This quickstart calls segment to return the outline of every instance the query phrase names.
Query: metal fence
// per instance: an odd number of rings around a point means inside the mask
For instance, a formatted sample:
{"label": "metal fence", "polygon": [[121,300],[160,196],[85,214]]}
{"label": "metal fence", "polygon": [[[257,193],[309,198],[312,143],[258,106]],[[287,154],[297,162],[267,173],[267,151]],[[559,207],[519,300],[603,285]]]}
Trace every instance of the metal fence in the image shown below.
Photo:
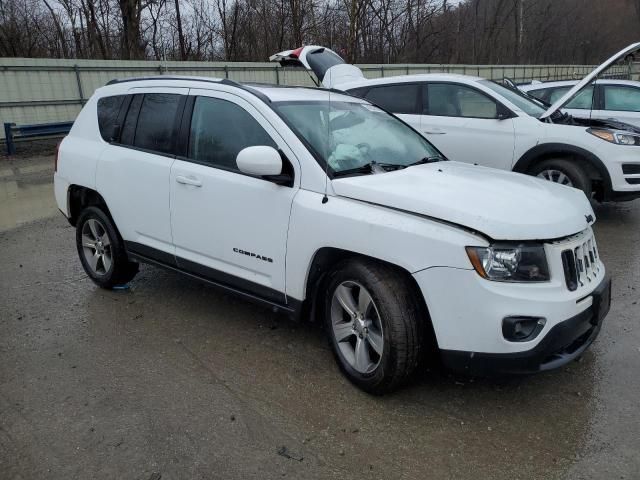
{"label": "metal fence", "polygon": [[[287,85],[314,85],[309,73],[301,69],[283,68],[271,63],[173,62],[45,59],[0,58],[0,123],[13,122],[17,125],[69,121],[73,121],[84,103],[98,87],[102,86],[112,79],[139,76],[173,74],[226,78],[241,82],[267,83]],[[367,78],[424,73],[443,72],[473,75],[494,79],[509,77],[518,83],[534,80],[554,80],[583,78],[594,66],[578,65],[503,65],[497,66],[475,65],[398,64],[378,65],[360,65]],[[624,75],[628,73],[623,66],[618,75]]]}

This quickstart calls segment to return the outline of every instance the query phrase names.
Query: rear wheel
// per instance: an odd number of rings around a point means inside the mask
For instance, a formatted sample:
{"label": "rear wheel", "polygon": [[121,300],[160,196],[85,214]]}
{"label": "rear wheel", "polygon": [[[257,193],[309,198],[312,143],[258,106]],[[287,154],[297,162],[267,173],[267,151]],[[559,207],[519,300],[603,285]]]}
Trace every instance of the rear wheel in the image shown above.
{"label": "rear wheel", "polygon": [[367,392],[381,394],[395,390],[409,378],[418,364],[423,335],[421,312],[414,288],[404,273],[395,268],[371,261],[358,259],[344,262],[329,276],[325,302],[325,320],[331,347],[341,370],[350,381]]}
{"label": "rear wheel", "polygon": [[84,270],[93,281],[102,288],[109,288],[129,282],[137,274],[139,264],[129,261],[124,248],[124,244],[111,219],[100,209],[92,206],[83,210],[78,219],[76,226],[76,240],[78,253]]}
{"label": "rear wheel", "polygon": [[533,166],[529,173],[530,174],[549,181],[582,190],[590,200],[593,193],[591,180],[585,170],[578,165],[573,161],[565,159],[550,159],[541,162]]}

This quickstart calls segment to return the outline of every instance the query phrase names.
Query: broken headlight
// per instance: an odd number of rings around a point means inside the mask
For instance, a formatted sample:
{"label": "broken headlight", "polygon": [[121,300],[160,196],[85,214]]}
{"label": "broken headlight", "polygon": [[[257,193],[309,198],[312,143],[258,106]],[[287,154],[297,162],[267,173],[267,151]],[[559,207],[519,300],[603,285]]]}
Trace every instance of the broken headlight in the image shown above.
{"label": "broken headlight", "polygon": [[543,245],[501,245],[497,244],[487,247],[466,247],[467,254],[474,268],[479,275],[488,280],[508,282],[542,282],[550,280],[549,270]]}
{"label": "broken headlight", "polygon": [[611,130],[590,128],[591,129],[586,130],[591,134],[601,139],[611,143],[622,145],[633,145],[640,146],[640,135],[636,135],[625,132],[620,132]]}

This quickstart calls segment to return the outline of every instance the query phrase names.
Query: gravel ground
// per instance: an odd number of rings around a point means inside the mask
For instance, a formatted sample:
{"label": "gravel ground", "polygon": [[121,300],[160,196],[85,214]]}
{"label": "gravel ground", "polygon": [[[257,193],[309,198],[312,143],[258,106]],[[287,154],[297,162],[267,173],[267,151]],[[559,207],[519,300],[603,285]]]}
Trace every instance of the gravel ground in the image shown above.
{"label": "gravel ground", "polygon": [[[56,211],[51,195],[50,156],[14,160],[0,168],[0,231],[0,426],[0,479],[129,478],[133,479],[232,478],[313,478],[626,479],[640,479],[640,374],[640,202],[597,206],[597,233],[601,254],[614,279],[613,305],[600,337],[582,359],[560,370],[531,377],[488,381],[452,376],[437,369],[424,372],[414,384],[393,395],[378,398],[361,393],[341,377],[319,327],[294,322],[188,278],[146,265],[126,291],[103,291],[93,285],[83,272],[74,247],[74,231]],[[12,218],[5,213],[32,196],[39,198],[22,218]]]}

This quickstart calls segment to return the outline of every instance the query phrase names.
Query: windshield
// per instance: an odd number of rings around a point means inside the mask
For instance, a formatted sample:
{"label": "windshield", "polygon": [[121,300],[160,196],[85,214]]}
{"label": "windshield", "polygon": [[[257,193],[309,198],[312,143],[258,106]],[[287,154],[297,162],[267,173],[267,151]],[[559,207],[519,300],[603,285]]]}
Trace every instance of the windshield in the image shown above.
{"label": "windshield", "polygon": [[489,88],[501,96],[529,115],[538,118],[547,110],[539,103],[521,93],[515,91],[489,80],[483,80],[479,82]]}
{"label": "windshield", "polygon": [[304,139],[324,169],[327,163],[331,174],[337,174],[369,165],[376,164],[401,168],[425,159],[442,156],[426,139],[395,117],[370,104],[340,101],[303,101],[301,102],[280,102],[274,104],[275,109],[281,114],[298,136]]}

